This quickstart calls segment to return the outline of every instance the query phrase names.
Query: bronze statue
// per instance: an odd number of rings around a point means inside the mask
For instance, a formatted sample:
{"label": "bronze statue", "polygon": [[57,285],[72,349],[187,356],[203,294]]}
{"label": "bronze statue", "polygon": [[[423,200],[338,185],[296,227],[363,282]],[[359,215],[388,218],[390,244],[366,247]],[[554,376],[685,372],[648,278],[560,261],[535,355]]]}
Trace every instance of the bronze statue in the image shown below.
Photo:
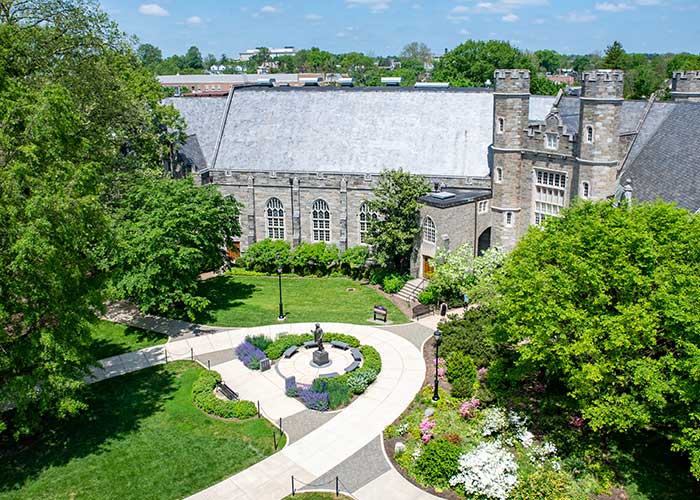
{"label": "bronze statue", "polygon": [[312,332],[314,336],[314,341],[316,342],[319,351],[324,351],[323,343],[323,339],[324,333],[321,327],[320,328],[320,323],[316,323],[315,328]]}

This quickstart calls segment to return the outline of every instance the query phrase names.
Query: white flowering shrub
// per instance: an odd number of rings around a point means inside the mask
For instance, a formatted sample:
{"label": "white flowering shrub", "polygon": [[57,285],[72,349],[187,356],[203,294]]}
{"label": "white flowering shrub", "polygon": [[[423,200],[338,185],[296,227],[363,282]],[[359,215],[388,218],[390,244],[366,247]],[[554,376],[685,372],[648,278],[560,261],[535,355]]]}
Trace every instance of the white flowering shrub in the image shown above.
{"label": "white flowering shrub", "polygon": [[484,412],[484,420],[482,426],[482,436],[491,436],[502,432],[508,429],[509,425],[507,414],[503,408],[497,407],[485,409]]}
{"label": "white flowering shrub", "polygon": [[534,440],[534,436],[529,430],[525,428],[520,430],[516,435],[516,437],[525,448],[530,448],[533,444]]}
{"label": "white flowering shrub", "polygon": [[560,464],[559,459],[557,456],[557,448],[553,443],[546,441],[541,444],[542,445],[533,446],[528,450],[528,455],[530,462],[540,467],[549,462],[553,469],[557,471],[560,470]]}
{"label": "white flowering shrub", "polygon": [[474,450],[459,457],[459,472],[449,480],[451,486],[462,485],[467,494],[479,495],[500,500],[506,500],[510,492],[518,484],[517,467],[514,456],[498,441],[480,443]]}

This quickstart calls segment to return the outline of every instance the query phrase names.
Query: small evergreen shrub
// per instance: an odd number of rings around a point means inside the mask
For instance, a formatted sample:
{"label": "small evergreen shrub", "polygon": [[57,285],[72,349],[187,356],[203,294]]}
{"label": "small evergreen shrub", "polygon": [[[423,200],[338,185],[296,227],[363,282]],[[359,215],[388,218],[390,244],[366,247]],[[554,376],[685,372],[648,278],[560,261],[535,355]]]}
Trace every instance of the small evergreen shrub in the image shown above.
{"label": "small evergreen shrub", "polygon": [[273,340],[266,336],[261,334],[262,335],[250,336],[246,336],[245,341],[251,344],[260,350],[265,351],[270,344],[272,344]]}
{"label": "small evergreen shrub", "polygon": [[460,447],[445,439],[434,439],[429,442],[423,447],[422,452],[416,463],[416,472],[428,485],[444,488],[449,487],[449,479],[459,472],[459,465],[458,460],[461,453]]}
{"label": "small evergreen shrub", "polygon": [[476,367],[471,357],[459,351],[456,351],[449,354],[446,361],[447,365],[447,376],[450,383],[454,383],[457,379],[466,378],[468,383],[473,386],[477,377],[477,372]]}
{"label": "small evergreen shrub", "polygon": [[382,283],[382,287],[387,294],[393,294],[399,292],[403,287],[410,279],[410,275],[390,274],[383,279]]}
{"label": "small evergreen shrub", "polygon": [[331,379],[327,381],[325,389],[328,394],[330,409],[335,409],[350,402],[351,393],[347,385],[341,381],[335,381],[335,379]]}
{"label": "small evergreen shrub", "polygon": [[538,468],[528,475],[521,474],[517,486],[511,493],[509,497],[513,500],[571,500],[572,496],[567,491],[569,484],[565,475],[550,469],[542,468]]}
{"label": "small evergreen shrub", "polygon": [[382,364],[380,355],[376,349],[368,345],[364,345],[360,347],[360,350],[363,355],[364,359],[362,367],[363,370],[371,370],[377,373],[381,371]]}
{"label": "small evergreen shrub", "polygon": [[439,294],[437,289],[433,284],[427,286],[426,289],[419,293],[418,297],[418,301],[422,304],[426,304],[427,305],[432,304],[436,304],[439,300]]}
{"label": "small evergreen shrub", "polygon": [[220,374],[214,371],[202,371],[198,378],[193,383],[191,396],[193,404],[205,413],[223,418],[229,418],[246,419],[257,415],[257,408],[253,402],[244,400],[233,401],[218,399],[214,393],[215,386],[222,381]]}
{"label": "small evergreen shrub", "polygon": [[474,383],[470,384],[467,378],[462,378],[458,379],[451,383],[452,388],[451,393],[452,397],[460,399],[466,398],[470,398],[474,391]]}

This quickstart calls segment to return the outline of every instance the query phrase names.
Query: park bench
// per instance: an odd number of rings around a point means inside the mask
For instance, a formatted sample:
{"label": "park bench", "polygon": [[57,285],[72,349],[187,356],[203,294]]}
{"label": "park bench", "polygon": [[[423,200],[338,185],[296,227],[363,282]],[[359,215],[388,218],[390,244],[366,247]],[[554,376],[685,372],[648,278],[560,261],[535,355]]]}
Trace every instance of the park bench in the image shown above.
{"label": "park bench", "polygon": [[319,378],[333,378],[338,376],[340,375],[336,372],[331,372],[329,373],[321,374],[320,373]]}
{"label": "park bench", "polygon": [[317,344],[315,341],[311,340],[312,341],[307,341],[303,343],[303,347],[307,349],[313,348],[317,346]]}
{"label": "park bench", "polygon": [[413,319],[417,319],[428,314],[432,314],[434,309],[432,305],[418,304],[412,308]]}
{"label": "park bench", "polygon": [[354,348],[350,349],[352,356],[355,361],[362,361],[363,357],[359,349],[357,348]]}
{"label": "park bench", "polygon": [[284,358],[291,358],[298,350],[298,346],[292,346],[285,350],[283,354]]}
{"label": "park bench", "polygon": [[331,343],[332,347],[339,348],[337,349],[347,350],[349,349],[349,345],[347,343],[335,340],[334,339]]}
{"label": "park bench", "polygon": [[387,310],[383,306],[375,305],[373,308],[373,320],[375,321],[380,320],[386,323],[387,319]]}
{"label": "park bench", "polygon": [[230,400],[234,401],[239,399],[239,397],[237,393],[224,383],[220,382],[219,384],[218,382],[218,387],[221,392],[224,396]]}
{"label": "park bench", "polygon": [[344,369],[345,373],[348,373],[354,370],[360,366],[360,362],[359,361],[355,361],[349,365]]}

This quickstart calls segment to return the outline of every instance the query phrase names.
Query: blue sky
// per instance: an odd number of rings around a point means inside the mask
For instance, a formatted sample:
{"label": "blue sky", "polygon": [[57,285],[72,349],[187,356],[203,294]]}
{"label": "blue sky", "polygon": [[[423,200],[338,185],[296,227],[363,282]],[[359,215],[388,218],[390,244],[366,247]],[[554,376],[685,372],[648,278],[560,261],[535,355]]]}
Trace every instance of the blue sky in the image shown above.
{"label": "blue sky", "polygon": [[506,39],[521,48],[533,50],[551,48],[564,53],[586,53],[603,50],[614,38],[620,40],[629,52],[700,52],[700,0],[331,0],[102,0],[102,6],[119,24],[121,29],[161,48],[164,54],[184,53],[190,45],[197,45],[203,53],[234,55],[248,47],[293,45],[298,48],[318,47],[334,52],[360,51],[376,55],[397,54],[405,44],[414,41],[424,42],[436,53],[452,48],[467,39]]}

